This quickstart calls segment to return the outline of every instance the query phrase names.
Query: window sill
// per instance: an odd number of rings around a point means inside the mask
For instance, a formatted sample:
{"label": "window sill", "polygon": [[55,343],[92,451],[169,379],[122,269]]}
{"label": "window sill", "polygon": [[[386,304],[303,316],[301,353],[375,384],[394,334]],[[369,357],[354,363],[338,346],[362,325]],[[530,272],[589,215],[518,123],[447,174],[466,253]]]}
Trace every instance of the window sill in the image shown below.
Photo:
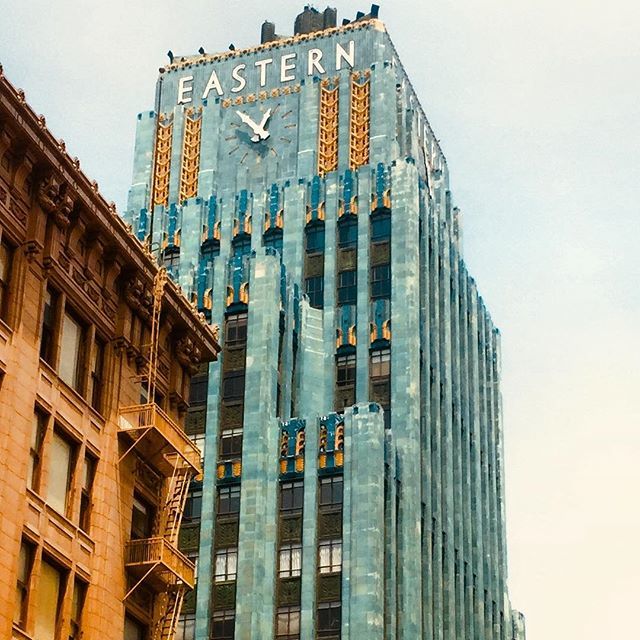
{"label": "window sill", "polygon": [[29,635],[14,622],[12,629],[12,640],[32,640],[32,636]]}

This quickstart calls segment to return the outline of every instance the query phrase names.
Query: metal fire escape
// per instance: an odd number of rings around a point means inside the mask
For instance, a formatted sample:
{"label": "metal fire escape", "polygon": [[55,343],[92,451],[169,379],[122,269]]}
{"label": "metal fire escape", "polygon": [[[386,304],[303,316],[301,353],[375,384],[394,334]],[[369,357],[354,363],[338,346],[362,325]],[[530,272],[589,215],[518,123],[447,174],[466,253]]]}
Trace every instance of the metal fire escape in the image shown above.
{"label": "metal fire escape", "polygon": [[160,268],[154,280],[154,299],[148,365],[144,376],[147,386],[147,403],[123,408],[119,412],[119,431],[128,446],[119,461],[134,451],[149,465],[156,469],[163,478],[161,493],[161,507],[152,538],[129,540],[125,552],[125,567],[134,582],[125,597],[125,602],[142,584],[156,593],[151,640],[174,640],[182,605],[186,592],[195,587],[194,564],[177,549],[178,536],[190,481],[202,472],[200,452],[177,424],[154,402],[158,370],[161,307],[167,278],[166,269]]}

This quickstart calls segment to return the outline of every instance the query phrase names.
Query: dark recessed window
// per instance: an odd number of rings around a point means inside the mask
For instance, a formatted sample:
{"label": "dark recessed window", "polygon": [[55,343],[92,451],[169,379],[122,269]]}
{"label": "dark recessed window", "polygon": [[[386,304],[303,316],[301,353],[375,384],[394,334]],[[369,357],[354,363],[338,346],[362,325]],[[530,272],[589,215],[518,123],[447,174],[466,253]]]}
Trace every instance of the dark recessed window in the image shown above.
{"label": "dark recessed window", "polygon": [[232,242],[233,250],[233,255],[238,256],[247,255],[251,253],[251,235],[243,233],[235,237]]}
{"label": "dark recessed window", "polygon": [[132,513],[131,536],[131,540],[144,539],[152,537],[155,514],[155,508],[137,494],[134,495]]}
{"label": "dark recessed window", "polygon": [[164,251],[162,257],[163,266],[167,269],[168,273],[172,275],[175,279],[179,274],[180,260],[180,254],[179,250],[171,248]]}
{"label": "dark recessed window", "polygon": [[320,222],[308,224],[305,230],[305,249],[308,254],[322,253],[325,249],[325,234],[324,223]]}
{"label": "dark recessed window", "polygon": [[239,457],[242,453],[243,428],[236,428],[221,431],[220,444],[220,456],[222,460],[237,457]]}
{"label": "dark recessed window", "polygon": [[74,587],[72,599],[69,640],[80,640],[82,636],[82,615],[86,596],[87,584],[77,579],[74,582]]}
{"label": "dark recessed window", "polygon": [[353,215],[346,215],[341,217],[338,223],[338,244],[339,248],[351,248],[357,246],[358,227],[357,216]]}
{"label": "dark recessed window", "polygon": [[51,366],[55,366],[55,341],[57,305],[58,293],[51,289],[47,289],[44,300],[44,307],[41,331],[40,357]]}
{"label": "dark recessed window", "polygon": [[233,640],[234,636],[235,618],[235,611],[233,610],[219,611],[213,612],[212,625],[213,638],[216,640]]}
{"label": "dark recessed window", "polygon": [[195,640],[195,623],[196,619],[195,614],[185,614],[180,617],[176,631],[175,640]]}
{"label": "dark recessed window", "polygon": [[207,265],[212,264],[214,260],[220,253],[220,246],[219,241],[213,240],[206,243],[202,245],[201,250],[202,261]]}
{"label": "dark recessed window", "polygon": [[385,212],[386,213],[379,213],[371,215],[371,242],[381,242],[389,240],[391,235],[391,218],[390,214]]}
{"label": "dark recessed window", "polygon": [[88,395],[92,406],[96,411],[100,412],[102,407],[103,376],[104,358],[105,344],[100,338],[96,337],[93,346],[93,351],[90,362],[91,370],[89,381],[90,387]]}
{"label": "dark recessed window", "polygon": [[321,506],[327,506],[342,505],[343,501],[343,476],[334,476],[332,477],[320,479],[320,492],[319,501]]}
{"label": "dark recessed window", "polygon": [[337,386],[351,386],[355,384],[356,376],[356,357],[354,353],[346,356],[338,356],[336,359],[336,382]]}
{"label": "dark recessed window", "polygon": [[9,306],[10,287],[14,250],[3,240],[0,244],[0,317],[3,321],[7,319]]}
{"label": "dark recessed window", "polygon": [[391,293],[391,268],[389,264],[383,264],[371,268],[371,296],[373,299],[382,298],[389,298]]}
{"label": "dark recessed window", "polygon": [[189,401],[191,406],[207,404],[208,388],[208,374],[191,377],[191,381]]}
{"label": "dark recessed window", "polygon": [[237,485],[232,486],[222,487],[218,488],[218,496],[217,515],[226,515],[239,513],[240,509],[240,504],[241,488]]}
{"label": "dark recessed window", "polygon": [[20,548],[16,589],[16,597],[13,623],[24,630],[26,621],[30,584],[31,573],[33,564],[33,546],[27,542],[23,541]]}
{"label": "dark recessed window", "polygon": [[356,270],[350,270],[348,271],[343,271],[338,273],[338,299],[337,301],[339,305],[349,305],[356,304],[357,294],[357,274]]}
{"label": "dark recessed window", "polygon": [[304,485],[302,481],[298,481],[294,482],[281,483],[280,504],[280,511],[290,511],[301,510],[303,506],[304,496]]}
{"label": "dark recessed window", "polygon": [[78,320],[67,310],[63,317],[60,352],[59,373],[60,378],[66,383],[80,393],[83,393],[84,369],[85,354],[84,351],[86,330],[82,323]]}
{"label": "dark recessed window", "polygon": [[306,278],[305,283],[305,292],[309,298],[309,302],[312,307],[320,309],[323,308],[324,300],[324,278],[321,276]]}
{"label": "dark recessed window", "polygon": [[183,516],[185,521],[194,522],[200,520],[202,512],[202,507],[203,491],[202,486],[198,486],[190,490],[185,505],[184,514]]}
{"label": "dark recessed window", "polygon": [[263,243],[264,247],[270,247],[278,251],[282,256],[283,244],[283,234],[282,229],[278,228],[272,228],[265,233],[263,237]]}
{"label": "dark recessed window", "polygon": [[93,484],[97,462],[93,456],[86,454],[84,460],[82,470],[82,479],[80,503],[80,517],[79,521],[80,527],[84,532],[89,532],[92,502],[92,492]]}
{"label": "dark recessed window", "polygon": [[222,390],[223,399],[229,401],[242,400],[244,396],[245,384],[245,374],[244,370],[229,372],[223,377]]}
{"label": "dark recessed window", "polygon": [[321,603],[318,607],[318,612],[317,627],[318,637],[330,637],[335,635],[339,635],[341,627],[341,602],[335,602],[333,603]]}
{"label": "dark recessed window", "polygon": [[248,314],[245,313],[231,316],[226,319],[225,345],[229,347],[244,345],[247,339],[247,330]]}

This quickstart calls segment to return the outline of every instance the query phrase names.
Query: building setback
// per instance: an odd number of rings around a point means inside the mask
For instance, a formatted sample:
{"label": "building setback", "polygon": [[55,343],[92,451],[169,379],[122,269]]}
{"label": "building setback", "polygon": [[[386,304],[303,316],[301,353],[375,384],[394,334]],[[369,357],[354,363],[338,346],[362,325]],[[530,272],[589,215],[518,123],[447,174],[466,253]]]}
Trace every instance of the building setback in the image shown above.
{"label": "building setback", "polygon": [[194,585],[194,563],[177,550],[177,537],[189,480],[201,471],[200,452],[183,432],[191,376],[203,362],[214,360],[220,348],[212,331],[133,235],[111,205],[106,203],[64,148],[46,129],[44,117],[35,115],[23,97],[4,77],[0,66],[0,499],[0,637],[18,640],[96,640],[110,638],[170,640],[173,636],[183,600]]}
{"label": "building setback", "polygon": [[221,366],[201,370],[194,383],[186,430],[204,448],[204,482],[194,484],[180,540],[186,553],[198,558],[197,598],[181,619],[178,636],[184,640],[269,639],[523,640],[525,626],[508,599],[504,506],[503,443],[499,381],[500,338],[462,258],[459,211],[452,204],[447,163],[375,6],[337,27],[335,10],[319,12],[308,7],[297,17],[294,37],[278,36],[272,23],[263,24],[261,46],[217,54],[173,55],[159,76],[154,109],[138,116],[133,176],[125,218],[214,325],[221,326]]}

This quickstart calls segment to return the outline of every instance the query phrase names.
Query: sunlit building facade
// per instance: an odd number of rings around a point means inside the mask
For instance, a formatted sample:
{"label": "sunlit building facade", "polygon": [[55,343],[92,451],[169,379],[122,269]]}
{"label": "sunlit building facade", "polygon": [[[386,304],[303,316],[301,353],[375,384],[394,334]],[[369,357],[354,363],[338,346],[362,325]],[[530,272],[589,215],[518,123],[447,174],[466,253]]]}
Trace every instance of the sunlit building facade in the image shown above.
{"label": "sunlit building facade", "polygon": [[525,631],[508,598],[504,506],[504,473],[500,391],[499,336],[461,256],[460,212],[453,206],[447,163],[375,6],[338,27],[335,11],[306,8],[296,20],[293,37],[278,36],[274,24],[264,23],[260,46],[217,54],[173,55],[159,75],[154,109],[138,116],[133,179],[125,218],[212,324],[222,328],[220,366],[202,368],[194,380],[186,429],[204,453],[204,480],[193,485],[179,540],[184,553],[198,561],[197,588],[179,624],[181,639],[427,639],[522,640]]}

